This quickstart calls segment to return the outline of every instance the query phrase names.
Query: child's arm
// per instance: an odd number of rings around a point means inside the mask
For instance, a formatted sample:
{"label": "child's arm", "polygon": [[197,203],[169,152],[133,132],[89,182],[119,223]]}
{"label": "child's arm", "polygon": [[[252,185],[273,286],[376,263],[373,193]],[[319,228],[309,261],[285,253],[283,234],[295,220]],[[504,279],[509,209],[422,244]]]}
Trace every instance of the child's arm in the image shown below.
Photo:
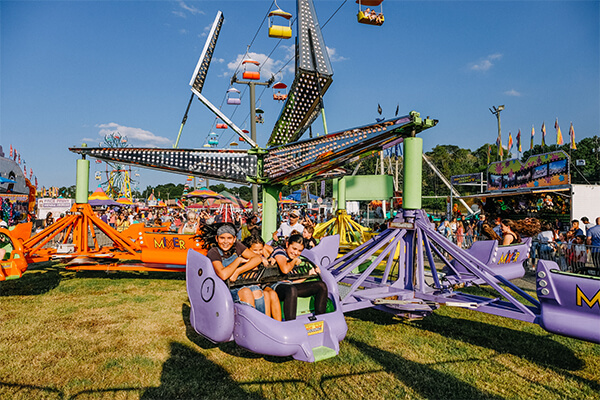
{"label": "child's arm", "polygon": [[242,253],[242,256],[237,258],[232,264],[237,264],[236,268],[229,278],[231,281],[235,281],[239,275],[255,268],[262,262],[262,258],[251,251],[252,250],[247,249]]}
{"label": "child's arm", "polygon": [[288,262],[286,256],[277,254],[274,258],[282,273],[286,274],[290,272],[293,268],[301,263],[301,262],[300,258],[295,258],[291,260]]}

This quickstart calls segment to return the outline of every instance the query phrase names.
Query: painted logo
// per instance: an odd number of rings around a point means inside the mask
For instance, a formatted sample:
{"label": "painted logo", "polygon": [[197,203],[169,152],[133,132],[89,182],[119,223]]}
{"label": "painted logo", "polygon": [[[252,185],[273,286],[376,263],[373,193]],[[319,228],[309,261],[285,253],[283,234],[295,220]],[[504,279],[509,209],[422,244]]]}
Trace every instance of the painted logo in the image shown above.
{"label": "painted logo", "polygon": [[598,290],[591,300],[587,298],[587,297],[579,287],[580,286],[576,285],[576,302],[577,306],[582,306],[582,300],[587,304],[590,309],[595,305],[593,304],[598,304],[598,305],[600,309],[600,289]]}
{"label": "painted logo", "polygon": [[323,332],[324,328],[324,321],[319,321],[317,322],[316,322],[305,324],[305,326],[308,336],[318,334]]}
{"label": "painted logo", "polygon": [[185,250],[186,248],[185,240],[177,237],[169,238],[163,237],[159,239],[154,238],[154,247],[158,249],[178,249]]}
{"label": "painted logo", "polygon": [[520,251],[514,250],[516,251],[509,251],[502,255],[501,256],[498,262],[498,264],[507,264],[512,262],[516,262],[520,255]]}

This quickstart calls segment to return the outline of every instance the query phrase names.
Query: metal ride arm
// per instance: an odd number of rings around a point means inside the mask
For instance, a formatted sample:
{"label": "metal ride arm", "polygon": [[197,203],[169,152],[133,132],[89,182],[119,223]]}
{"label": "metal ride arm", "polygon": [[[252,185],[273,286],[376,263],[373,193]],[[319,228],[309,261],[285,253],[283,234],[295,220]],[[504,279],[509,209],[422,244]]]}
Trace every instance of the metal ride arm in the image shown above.
{"label": "metal ride arm", "polygon": [[[439,176],[442,181],[452,192],[456,197],[461,197],[460,193],[453,187],[447,179],[437,168],[425,154],[421,155],[430,168]],[[459,200],[464,207],[468,210],[470,214],[474,214],[473,210],[468,205],[464,200],[459,198]]]}

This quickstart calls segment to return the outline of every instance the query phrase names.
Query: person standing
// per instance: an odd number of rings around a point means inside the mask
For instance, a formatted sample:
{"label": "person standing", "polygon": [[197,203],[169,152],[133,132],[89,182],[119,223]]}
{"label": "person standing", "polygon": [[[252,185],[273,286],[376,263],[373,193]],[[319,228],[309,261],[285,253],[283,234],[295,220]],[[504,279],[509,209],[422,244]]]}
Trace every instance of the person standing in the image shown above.
{"label": "person standing", "polygon": [[590,250],[591,254],[592,261],[595,268],[600,269],[600,216],[595,219],[596,225],[587,230],[586,243],[588,246],[592,246]]}
{"label": "person standing", "polygon": [[584,226],[585,230],[585,234],[587,234],[587,231],[594,226],[589,220],[588,217],[585,216],[581,218],[581,221]]}
{"label": "person standing", "polygon": [[277,231],[273,233],[273,240],[277,242],[282,238],[288,238],[294,230],[301,234],[302,234],[304,230],[304,226],[299,222],[300,215],[299,211],[294,209],[289,214],[289,220],[282,223]]}
{"label": "person standing", "polygon": [[572,225],[570,230],[573,231],[573,235],[576,239],[577,236],[584,235],[584,234],[583,230],[579,227],[579,220],[576,220],[576,219],[572,221]]}

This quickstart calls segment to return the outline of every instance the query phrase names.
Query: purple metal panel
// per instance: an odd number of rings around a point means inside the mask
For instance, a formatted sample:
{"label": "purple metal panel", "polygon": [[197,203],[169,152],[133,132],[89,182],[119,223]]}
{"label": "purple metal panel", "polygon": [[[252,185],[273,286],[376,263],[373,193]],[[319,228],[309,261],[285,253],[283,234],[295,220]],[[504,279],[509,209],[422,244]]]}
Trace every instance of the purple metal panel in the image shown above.
{"label": "purple metal panel", "polygon": [[600,278],[562,272],[554,261],[540,260],[537,266],[537,292],[541,305],[541,320],[540,325],[547,331],[596,343],[600,343]]}
{"label": "purple metal panel", "polygon": [[191,324],[197,332],[215,343],[231,341],[234,327],[233,300],[229,290],[221,278],[217,276],[209,259],[194,250],[189,250],[187,255],[186,276],[186,286],[191,306],[190,319]]}

